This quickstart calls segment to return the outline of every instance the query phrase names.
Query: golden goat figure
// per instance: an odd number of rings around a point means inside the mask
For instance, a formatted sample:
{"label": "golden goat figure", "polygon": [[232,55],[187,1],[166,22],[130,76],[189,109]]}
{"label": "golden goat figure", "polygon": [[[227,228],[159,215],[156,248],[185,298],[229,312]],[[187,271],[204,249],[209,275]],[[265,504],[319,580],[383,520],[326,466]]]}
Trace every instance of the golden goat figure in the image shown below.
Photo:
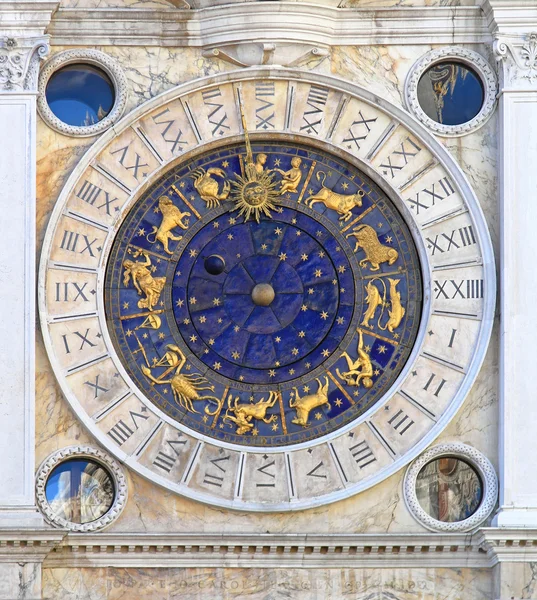
{"label": "golden goat figure", "polygon": [[231,393],[228,398],[228,407],[222,421],[229,420],[236,424],[237,428],[236,433],[241,436],[253,429],[254,425],[252,419],[260,420],[267,424],[269,424],[277,420],[277,415],[271,415],[266,418],[266,411],[274,406],[277,400],[278,396],[276,392],[269,392],[269,396],[267,400],[261,398],[256,404],[239,404],[239,397],[235,397],[234,402]]}

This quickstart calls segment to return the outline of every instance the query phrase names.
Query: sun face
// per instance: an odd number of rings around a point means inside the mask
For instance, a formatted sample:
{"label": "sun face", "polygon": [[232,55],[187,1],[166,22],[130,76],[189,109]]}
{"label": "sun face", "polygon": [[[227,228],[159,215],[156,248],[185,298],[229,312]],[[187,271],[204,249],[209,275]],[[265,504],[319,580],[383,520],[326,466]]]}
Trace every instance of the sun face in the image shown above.
{"label": "sun face", "polygon": [[258,155],[256,164],[247,164],[245,169],[246,173],[244,177],[240,175],[236,175],[236,181],[232,182],[233,188],[231,198],[236,204],[240,216],[243,216],[247,222],[252,216],[258,223],[262,214],[271,217],[271,210],[274,210],[279,195],[275,188],[277,184],[273,179],[273,175],[269,172],[265,171],[263,167],[264,163],[259,160],[265,155]]}

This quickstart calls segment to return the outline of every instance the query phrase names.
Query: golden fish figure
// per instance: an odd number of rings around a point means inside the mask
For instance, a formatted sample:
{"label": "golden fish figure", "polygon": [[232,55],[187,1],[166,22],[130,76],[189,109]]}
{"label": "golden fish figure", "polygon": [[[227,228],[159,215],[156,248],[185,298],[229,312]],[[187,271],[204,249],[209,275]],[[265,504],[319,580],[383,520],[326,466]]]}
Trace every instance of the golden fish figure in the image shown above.
{"label": "golden fish figure", "polygon": [[373,326],[369,324],[369,320],[374,319],[378,306],[383,304],[383,300],[378,289],[372,280],[366,286],[367,295],[366,302],[368,306],[364,314],[363,319],[361,323],[362,326],[372,328]]}
{"label": "golden fish figure", "polygon": [[388,278],[390,285],[389,294],[390,292],[390,308],[388,312],[390,318],[387,324],[387,328],[390,333],[393,333],[395,329],[399,326],[406,312],[401,302],[401,294],[396,289],[396,287],[400,281],[399,279],[392,279]]}
{"label": "golden fish figure", "polygon": [[260,420],[267,424],[269,424],[277,420],[277,415],[266,416],[266,411],[274,406],[278,397],[276,392],[269,392],[269,396],[267,400],[261,398],[256,404],[239,404],[239,397],[235,397],[234,402],[231,393],[228,399],[228,407],[222,421],[231,420],[237,427],[236,434],[242,435],[252,430],[254,426],[252,419]]}

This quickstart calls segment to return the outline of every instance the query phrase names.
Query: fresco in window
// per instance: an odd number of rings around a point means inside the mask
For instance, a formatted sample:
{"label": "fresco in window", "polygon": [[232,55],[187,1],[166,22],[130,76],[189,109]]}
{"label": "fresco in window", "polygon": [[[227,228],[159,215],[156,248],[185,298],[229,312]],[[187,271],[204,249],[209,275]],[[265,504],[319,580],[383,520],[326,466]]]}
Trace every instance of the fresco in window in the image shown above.
{"label": "fresco in window", "polygon": [[466,519],[476,512],[481,502],[483,495],[483,486],[481,480],[475,470],[467,462],[451,457],[444,457],[430,462],[422,469],[417,478],[416,485],[416,494],[419,502],[424,511],[436,520],[444,522],[458,522]]}

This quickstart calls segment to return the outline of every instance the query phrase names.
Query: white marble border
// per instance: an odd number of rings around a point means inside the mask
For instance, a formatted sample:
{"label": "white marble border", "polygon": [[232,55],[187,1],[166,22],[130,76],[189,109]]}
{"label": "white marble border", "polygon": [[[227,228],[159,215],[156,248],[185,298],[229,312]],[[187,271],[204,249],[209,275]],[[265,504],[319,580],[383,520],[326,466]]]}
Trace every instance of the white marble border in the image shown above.
{"label": "white marble border", "polygon": [[[86,49],[74,49],[57,53],[44,64],[39,77],[37,107],[40,115],[51,128],[63,134],[75,137],[85,137],[97,135],[108,129],[121,118],[125,109],[128,91],[127,79],[121,67],[117,61],[105,53],[96,50]],[[70,64],[87,64],[99,68],[109,76],[113,84],[115,92],[115,98],[113,107],[105,118],[91,126],[72,126],[61,121],[51,110],[46,99],[46,88],[49,80],[56,71]]]}
{"label": "white marble border", "polygon": [[[267,512],[267,506],[257,504],[236,503],[193,490],[184,485],[173,483],[139,464],[134,456],[130,457],[114,445],[85,412],[64,378],[62,369],[55,356],[47,325],[48,321],[45,291],[45,285],[48,261],[56,225],[64,210],[72,188],[95,158],[116,137],[144,116],[162,105],[190,92],[219,84],[269,78],[313,83],[330,87],[335,90],[348,93],[382,110],[401,123],[420,140],[447,170],[469,209],[476,234],[479,238],[482,255],[485,287],[484,294],[483,316],[475,351],[465,377],[450,404],[437,423],[413,448],[373,476],[350,487],[302,502],[271,505],[270,511],[295,511],[335,502],[372,487],[400,469],[425,450],[448,424],[461,406],[476,378],[487,350],[493,324],[496,293],[496,281],[494,257],[490,236],[481,207],[465,175],[452,155],[441,143],[405,110],[361,87],[342,79],[301,70],[270,67],[253,67],[193,80],[160,94],[137,108],[97,140],[72,172],[63,189],[53,210],[43,244],[40,266],[39,304],[41,326],[48,355],[63,392],[81,421],[96,439],[115,456],[144,477],[166,488],[204,503],[237,510]],[[143,183],[131,193],[133,197],[140,193],[141,187],[148,184]],[[152,410],[162,418],[162,414],[152,406]],[[224,136],[221,143],[231,138]],[[150,173],[147,179],[151,180],[154,174]],[[338,430],[334,435],[342,434],[342,430]]]}
{"label": "white marble border", "polygon": [[[449,46],[428,52],[419,59],[411,68],[405,81],[404,94],[405,103],[410,112],[422,123],[437,135],[448,137],[458,137],[474,131],[486,123],[493,113],[496,105],[498,90],[497,77],[487,61],[479,54],[471,50],[455,46]],[[438,123],[425,114],[419,103],[417,92],[418,84],[422,76],[428,69],[436,64],[450,60],[455,61],[471,68],[480,78],[483,86],[484,94],[483,104],[480,111],[474,118],[467,122],[459,125],[446,125]]]}
{"label": "white marble border", "polygon": [[[496,503],[498,495],[498,479],[491,462],[481,453],[473,447],[458,442],[439,444],[431,448],[414,461],[407,470],[403,484],[405,504],[416,520],[428,529],[443,532],[462,532],[472,530],[489,517]],[[478,473],[483,486],[483,497],[478,509],[469,517],[463,521],[453,522],[443,522],[435,519],[423,510],[416,495],[416,484],[417,478],[422,469],[431,461],[443,457],[453,457],[469,463]]]}
{"label": "white marble border", "polygon": [[[127,482],[121,466],[115,460],[102,450],[88,446],[70,446],[57,451],[46,458],[39,468],[36,475],[36,495],[37,503],[44,515],[51,524],[76,532],[92,532],[105,528],[118,518],[126,505],[127,497]],[[76,458],[89,459],[99,464],[108,471],[113,480],[114,486],[114,501],[109,510],[100,519],[82,524],[74,523],[56,515],[49,505],[46,496],[46,484],[49,476],[56,466],[68,460]]]}

